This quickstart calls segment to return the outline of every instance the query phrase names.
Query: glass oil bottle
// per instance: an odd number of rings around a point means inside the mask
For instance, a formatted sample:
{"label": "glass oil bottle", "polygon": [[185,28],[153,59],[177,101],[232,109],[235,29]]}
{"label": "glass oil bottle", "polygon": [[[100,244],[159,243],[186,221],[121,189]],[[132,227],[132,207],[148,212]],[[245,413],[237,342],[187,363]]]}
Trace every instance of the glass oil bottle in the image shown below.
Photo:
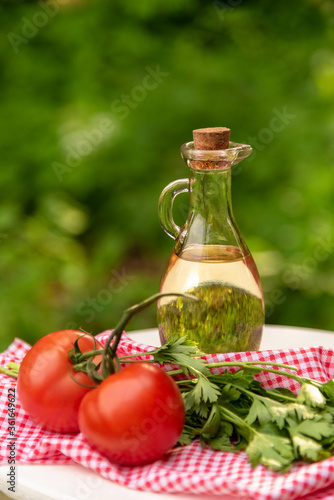
{"label": "glass oil bottle", "polygon": [[[184,144],[181,148],[181,155],[190,168],[191,177],[172,182],[162,191],[159,202],[159,216],[161,224],[166,233],[175,239],[175,246],[170,256],[161,281],[160,292],[191,294],[200,300],[191,300],[186,297],[162,297],[158,303],[158,320],[160,339],[163,344],[171,335],[185,336],[197,342],[204,353],[247,351],[259,349],[264,321],[264,304],[262,288],[257,268],[250,252],[240,233],[233,216],[231,198],[231,167],[251,154],[251,146],[230,142],[230,130],[224,127],[193,130],[194,141]],[[179,193],[189,192],[189,215],[183,227],[178,227],[173,220],[172,211],[174,199]]]}

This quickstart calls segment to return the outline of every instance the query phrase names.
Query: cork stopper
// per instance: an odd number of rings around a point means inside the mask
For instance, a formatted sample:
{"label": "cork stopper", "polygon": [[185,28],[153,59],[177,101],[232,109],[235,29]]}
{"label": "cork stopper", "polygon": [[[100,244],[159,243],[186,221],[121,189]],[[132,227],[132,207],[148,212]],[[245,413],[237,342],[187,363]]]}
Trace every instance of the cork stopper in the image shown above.
{"label": "cork stopper", "polygon": [[194,149],[203,150],[221,150],[229,148],[230,134],[230,129],[225,127],[213,127],[211,128],[207,128],[197,129],[193,130]]}
{"label": "cork stopper", "polygon": [[[209,151],[218,150],[223,150],[228,149],[230,140],[230,129],[225,127],[211,127],[207,128],[197,129],[193,130],[193,135],[194,149],[197,150]],[[225,168],[229,164],[225,161],[212,161],[208,160],[193,160],[189,161],[189,167],[199,170],[216,170]]]}

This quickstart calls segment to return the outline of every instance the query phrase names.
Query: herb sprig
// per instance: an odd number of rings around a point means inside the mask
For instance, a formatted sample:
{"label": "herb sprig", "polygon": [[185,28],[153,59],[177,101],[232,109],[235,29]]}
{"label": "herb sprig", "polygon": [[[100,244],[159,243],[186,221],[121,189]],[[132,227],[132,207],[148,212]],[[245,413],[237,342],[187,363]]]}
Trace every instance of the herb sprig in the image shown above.
{"label": "herb sprig", "polygon": [[[179,376],[176,381],[182,393],[186,409],[186,419],[184,429],[179,441],[179,445],[189,444],[195,439],[199,438],[203,448],[207,445],[216,450],[236,452],[242,450],[246,452],[253,467],[261,464],[275,471],[285,471],[296,461],[314,462],[330,457],[334,446],[334,380],[324,383],[297,375],[297,367],[282,364],[258,361],[207,363],[195,343],[184,338],[171,337],[166,344],[144,355],[150,354],[153,363],[178,365],[180,368],[167,371],[172,376]],[[271,372],[289,377],[300,383],[298,395],[285,388],[266,389],[253,377],[263,371]],[[210,369],[218,367],[225,368],[224,373],[212,374]],[[238,370],[233,373],[226,370],[231,366],[239,366]],[[130,361],[131,356],[120,358],[120,362]]]}

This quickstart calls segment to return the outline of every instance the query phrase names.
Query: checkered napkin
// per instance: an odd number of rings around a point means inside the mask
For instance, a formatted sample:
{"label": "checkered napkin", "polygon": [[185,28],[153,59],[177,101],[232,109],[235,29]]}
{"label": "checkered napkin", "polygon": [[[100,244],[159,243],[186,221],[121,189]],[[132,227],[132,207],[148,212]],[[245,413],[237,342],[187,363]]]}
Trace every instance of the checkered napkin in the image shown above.
{"label": "checkered napkin", "polygon": [[[245,453],[234,453],[215,451],[208,448],[202,450],[199,442],[195,441],[190,445],[173,449],[162,459],[148,465],[137,467],[126,467],[114,465],[90,448],[80,433],[76,435],[52,433],[35,426],[22,409],[16,393],[15,436],[16,462],[24,463],[55,464],[77,463],[99,473],[104,477],[133,489],[160,492],[221,495],[225,499],[287,500],[294,499],[313,500],[334,499],[334,457],[316,463],[295,465],[286,473],[271,472],[260,464],[252,470]],[[301,375],[317,379],[323,382],[334,377],[334,350],[319,347],[296,349],[212,355],[207,356],[208,362],[249,360],[274,361],[299,367]],[[15,389],[15,380],[5,375],[0,374],[0,464],[8,464],[8,397],[9,389]],[[5,366],[9,361],[20,362],[30,346],[17,338],[0,357],[0,365]],[[294,390],[298,390],[298,385],[295,381],[270,373],[256,375],[266,388],[281,386]],[[120,343],[119,355],[133,354],[150,351],[150,347],[134,342],[125,336]],[[110,332],[106,331],[98,336],[102,344]]]}

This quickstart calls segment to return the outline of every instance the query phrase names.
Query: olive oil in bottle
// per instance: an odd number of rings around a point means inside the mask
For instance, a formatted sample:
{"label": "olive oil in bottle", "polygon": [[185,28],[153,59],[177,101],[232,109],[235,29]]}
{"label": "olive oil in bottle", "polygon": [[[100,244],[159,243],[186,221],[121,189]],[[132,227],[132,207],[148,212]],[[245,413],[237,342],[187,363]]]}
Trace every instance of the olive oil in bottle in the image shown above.
{"label": "olive oil in bottle", "polygon": [[178,257],[174,251],[170,257],[160,288],[161,292],[176,292],[194,295],[199,301],[191,300],[185,297],[165,297],[160,299],[158,316],[160,337],[162,344],[172,335],[185,336],[198,342],[200,348],[206,352],[229,352],[251,350],[257,350],[260,344],[264,319],[263,296],[258,273],[253,259],[249,252],[245,257],[239,248],[232,246],[204,245],[191,245],[183,250]]}

